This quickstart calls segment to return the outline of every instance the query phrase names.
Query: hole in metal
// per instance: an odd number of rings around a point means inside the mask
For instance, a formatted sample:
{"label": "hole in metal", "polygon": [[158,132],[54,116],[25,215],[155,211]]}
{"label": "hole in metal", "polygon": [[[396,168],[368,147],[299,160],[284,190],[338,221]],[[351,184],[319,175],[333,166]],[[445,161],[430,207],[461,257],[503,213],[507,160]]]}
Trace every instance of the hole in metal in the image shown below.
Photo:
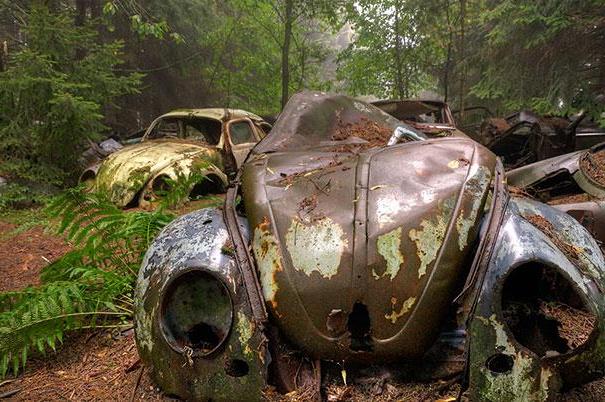
{"label": "hole in metal", "polygon": [[506,278],[502,293],[502,305],[504,321],[518,342],[540,356],[567,353],[577,348],[586,342],[595,328],[596,318],[576,291],[571,282],[556,270],[550,267],[535,262],[518,267]]}
{"label": "hole in metal", "polygon": [[247,375],[249,371],[249,366],[245,361],[238,359],[232,359],[226,363],[225,368],[225,373],[232,377],[241,377]]}
{"label": "hole in metal", "polygon": [[373,342],[370,335],[371,329],[371,324],[368,310],[366,305],[356,302],[353,307],[352,311],[349,315],[347,324],[347,328],[351,335],[351,340],[350,349],[354,351],[372,351],[373,347]]}
{"label": "hole in metal", "polygon": [[493,355],[487,359],[486,364],[487,369],[494,373],[504,374],[509,372],[512,370],[514,363],[513,357],[510,355],[499,353]]}

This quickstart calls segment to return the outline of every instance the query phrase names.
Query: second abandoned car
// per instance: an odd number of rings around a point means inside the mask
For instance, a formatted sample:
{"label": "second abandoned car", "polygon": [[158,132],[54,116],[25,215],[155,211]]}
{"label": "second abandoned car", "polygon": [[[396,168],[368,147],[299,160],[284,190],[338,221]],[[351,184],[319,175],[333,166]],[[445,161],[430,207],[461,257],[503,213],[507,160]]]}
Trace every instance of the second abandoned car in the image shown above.
{"label": "second abandoned car", "polygon": [[146,131],[140,143],[125,147],[113,153],[102,161],[86,169],[81,176],[80,180],[99,192],[106,193],[113,202],[120,207],[150,205],[167,190],[171,182],[198,172],[200,178],[200,182],[192,182],[190,190],[193,196],[222,191],[227,186],[229,178],[243,162],[250,150],[269,130],[271,126],[258,116],[242,110],[232,109],[188,109],[173,111],[161,116],[153,122]]}
{"label": "second abandoned car", "polygon": [[424,371],[432,375],[457,370],[468,378],[466,391],[471,400],[550,400],[560,391],[590,380],[605,370],[604,296],[605,262],[596,241],[572,217],[545,204],[512,195],[506,188],[502,164],[488,149],[465,137],[431,138],[370,105],[347,97],[305,92],[291,98],[271,133],[253,151],[227,195],[223,209],[203,209],[180,217],[164,229],[147,252],[140,271],[135,294],[136,339],[142,361],[149,367],[156,382],[168,393],[190,400],[260,400],[269,383],[284,392],[300,387],[318,391],[326,370],[336,362],[354,378],[356,365],[388,364],[391,371],[414,361],[414,372]]}

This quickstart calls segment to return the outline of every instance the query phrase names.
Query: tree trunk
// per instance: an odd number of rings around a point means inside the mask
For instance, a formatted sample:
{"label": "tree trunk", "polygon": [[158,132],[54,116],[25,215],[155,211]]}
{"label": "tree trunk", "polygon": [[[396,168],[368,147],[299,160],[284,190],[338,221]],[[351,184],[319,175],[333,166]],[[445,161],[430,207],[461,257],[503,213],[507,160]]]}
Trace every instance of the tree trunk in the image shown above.
{"label": "tree trunk", "polygon": [[395,80],[397,96],[400,100],[405,98],[405,91],[403,79],[402,47],[400,34],[399,27],[400,18],[399,14],[400,10],[400,2],[395,3],[395,21],[394,25],[395,45],[394,49],[395,67],[396,68],[395,75]]}
{"label": "tree trunk", "polygon": [[444,101],[448,103],[449,95],[449,80],[451,67],[452,55],[453,34],[453,30],[451,25],[450,12],[450,5],[449,0],[446,0],[445,5],[448,34],[447,53],[443,79],[444,93]]}
{"label": "tree trunk", "polygon": [[465,105],[465,91],[466,69],[467,64],[465,58],[465,33],[466,11],[466,0],[460,0],[460,44],[459,42],[460,50],[460,57],[459,57],[461,69],[460,72],[460,80],[459,109],[460,111],[459,116],[461,122],[463,122],[465,115],[464,111]]}
{"label": "tree trunk", "polygon": [[289,83],[290,79],[289,62],[290,45],[292,33],[293,13],[293,0],[285,0],[284,31],[284,40],[282,48],[282,62],[281,60],[282,83],[281,106],[284,107],[289,97]]}

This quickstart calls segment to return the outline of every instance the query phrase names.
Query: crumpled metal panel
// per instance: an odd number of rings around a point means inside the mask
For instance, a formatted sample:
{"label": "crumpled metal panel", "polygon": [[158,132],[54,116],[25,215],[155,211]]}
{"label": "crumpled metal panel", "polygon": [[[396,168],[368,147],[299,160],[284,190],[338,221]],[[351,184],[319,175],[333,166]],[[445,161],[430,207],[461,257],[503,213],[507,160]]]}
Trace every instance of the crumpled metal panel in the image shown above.
{"label": "crumpled metal panel", "polygon": [[96,190],[108,195],[111,201],[120,207],[126,206],[149,181],[159,174],[165,174],[172,178],[176,178],[177,171],[187,176],[196,164],[204,165],[202,172],[206,171],[223,178],[227,182],[226,176],[222,173],[223,165],[219,150],[189,142],[170,139],[172,140],[153,140],[144,142],[124,148],[118,152],[111,154],[102,164],[96,176]]}
{"label": "crumpled metal panel", "polygon": [[[597,244],[587,231],[578,225],[573,218],[544,204],[521,198],[513,198],[506,211],[496,242],[499,246],[494,251],[481,288],[475,313],[470,322],[469,340],[470,360],[470,380],[469,389],[471,400],[503,401],[533,401],[554,400],[563,383],[567,386],[589,381],[605,369],[605,327],[603,323],[605,309],[602,290],[605,277],[605,262]],[[505,322],[502,309],[502,288],[504,280],[514,269],[528,262],[537,262],[554,268],[569,280],[597,319],[598,325],[587,344],[564,354],[540,356],[518,342]],[[527,220],[532,216],[539,216],[557,228],[562,240],[583,251],[578,262],[572,263],[560,248],[552,242],[547,235]],[[491,372],[486,363],[494,354],[505,354],[512,357],[512,366],[507,372]]]}
{"label": "crumpled metal panel", "polygon": [[[315,357],[343,360],[380,361],[421,356],[434,340],[461,278],[468,270],[465,259],[476,234],[496,163],[494,155],[471,140],[450,138],[409,143],[357,153],[341,152],[295,152],[289,142],[280,142],[278,149],[286,151],[254,156],[244,167],[242,181],[245,208],[253,231],[252,246],[265,299],[280,329],[299,346]],[[347,322],[356,302],[367,306],[371,328],[372,348],[368,350],[352,352]],[[305,110],[328,112],[334,105],[331,98],[318,97],[314,102],[309,101]],[[293,135],[296,143],[302,135]],[[299,121],[309,122],[302,116]]]}
{"label": "crumpled metal panel", "polygon": [[413,129],[376,107],[343,95],[327,94],[323,92],[301,92],[292,96],[272,129],[271,134],[266,137],[252,150],[252,154],[258,154],[289,150],[294,151],[305,149],[316,149],[334,144],[332,137],[338,127],[347,123],[359,121],[362,116],[368,120],[393,129],[398,126],[404,126],[411,130]]}
{"label": "crumpled metal panel", "polygon": [[[168,394],[173,394],[187,400],[214,400],[218,401],[261,400],[266,383],[266,367],[269,363],[267,344],[261,323],[254,322],[239,270],[231,254],[229,237],[220,211],[216,209],[203,209],[178,218],[166,227],[150,247],[141,266],[135,292],[135,332],[139,353],[146,366],[151,368],[154,380]],[[170,347],[162,333],[160,305],[167,283],[192,269],[203,269],[221,279],[228,288],[233,304],[233,324],[228,339],[218,352],[206,357],[188,357]],[[228,374],[228,365],[235,360],[245,361],[249,369],[246,375],[235,377]],[[242,218],[239,230],[247,237],[248,233],[246,222]]]}

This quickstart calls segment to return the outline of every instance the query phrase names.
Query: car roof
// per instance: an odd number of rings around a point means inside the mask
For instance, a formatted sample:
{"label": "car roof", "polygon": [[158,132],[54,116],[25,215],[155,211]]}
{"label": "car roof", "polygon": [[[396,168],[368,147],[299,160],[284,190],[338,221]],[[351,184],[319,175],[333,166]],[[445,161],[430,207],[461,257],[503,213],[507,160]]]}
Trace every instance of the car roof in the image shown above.
{"label": "car roof", "polygon": [[187,116],[209,118],[223,121],[242,118],[248,118],[254,121],[263,121],[263,119],[259,116],[241,109],[219,108],[203,108],[199,109],[177,109],[160,116],[160,118],[169,117],[189,117]]}

